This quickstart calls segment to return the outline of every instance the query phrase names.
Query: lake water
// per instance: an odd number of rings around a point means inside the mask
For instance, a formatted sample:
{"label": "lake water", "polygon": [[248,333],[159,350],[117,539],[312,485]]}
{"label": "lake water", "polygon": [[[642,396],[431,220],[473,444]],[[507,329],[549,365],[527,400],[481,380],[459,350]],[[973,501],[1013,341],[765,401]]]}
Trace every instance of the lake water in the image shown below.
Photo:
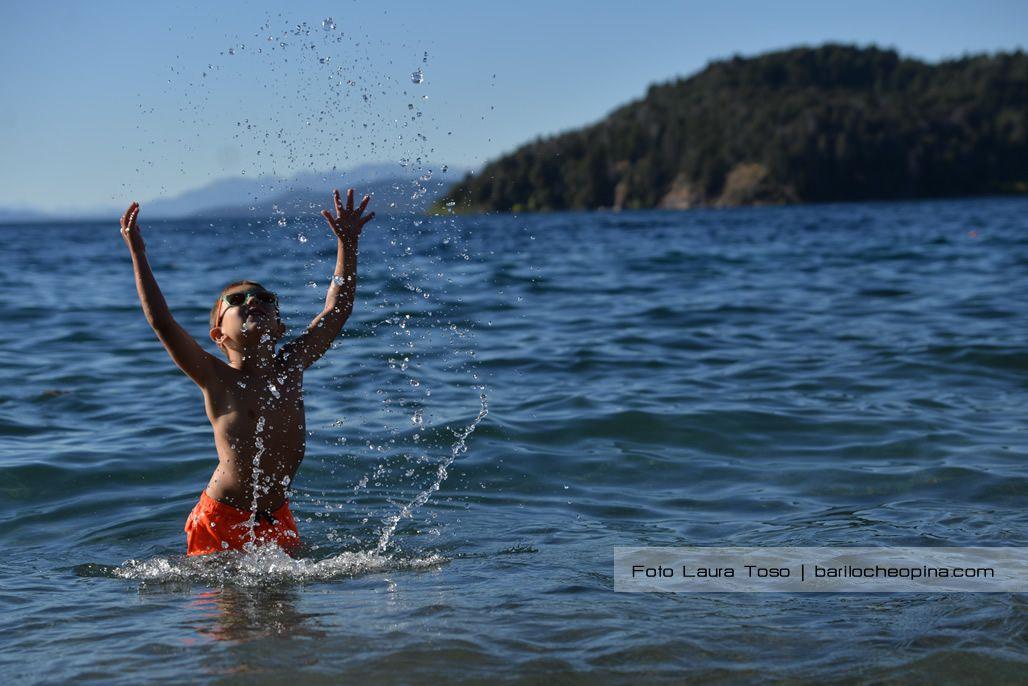
{"label": "lake water", "polygon": [[[216,462],[200,391],[174,367],[142,315],[117,223],[5,226],[0,314],[0,597],[3,670],[14,683],[176,683],[501,682],[592,683],[790,681],[1023,683],[1028,665],[1028,598],[1014,594],[628,594],[613,592],[612,546],[1028,546],[1028,326],[1028,201],[1020,198],[673,212],[424,218],[380,216],[364,233],[357,308],[335,348],[305,374],[309,448],[295,484],[292,506],[308,548],[296,562],[276,553],[185,560],[183,524]],[[140,218],[155,274],[179,322],[205,344],[209,308],[222,285],[253,277],[281,295],[286,322],[296,334],[322,306],[336,246],[321,219],[148,222],[144,204]]]}

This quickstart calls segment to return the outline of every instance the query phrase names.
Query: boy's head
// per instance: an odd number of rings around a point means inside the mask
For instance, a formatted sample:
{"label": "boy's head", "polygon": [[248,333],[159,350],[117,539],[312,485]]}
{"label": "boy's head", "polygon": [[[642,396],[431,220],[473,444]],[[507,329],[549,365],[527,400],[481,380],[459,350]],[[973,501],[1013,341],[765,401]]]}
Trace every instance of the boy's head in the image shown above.
{"label": "boy's head", "polygon": [[241,351],[269,342],[273,345],[285,332],[285,327],[280,318],[277,297],[256,281],[239,280],[224,287],[212,307],[210,318],[210,337],[226,355],[229,347]]}

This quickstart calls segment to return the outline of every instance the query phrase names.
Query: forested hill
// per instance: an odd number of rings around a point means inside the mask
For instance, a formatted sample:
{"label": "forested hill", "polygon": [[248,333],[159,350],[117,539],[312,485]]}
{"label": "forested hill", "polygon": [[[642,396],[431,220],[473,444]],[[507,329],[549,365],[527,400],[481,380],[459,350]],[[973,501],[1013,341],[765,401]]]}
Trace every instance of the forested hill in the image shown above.
{"label": "forested hill", "polygon": [[1028,193],[1028,58],[1023,51],[969,56],[933,64],[899,56],[896,51],[832,44],[714,62],[692,77],[650,87],[644,98],[621,107],[597,124],[532,142],[490,163],[452,188],[436,207],[464,211],[539,211],[568,209],[727,206],[753,204]]}

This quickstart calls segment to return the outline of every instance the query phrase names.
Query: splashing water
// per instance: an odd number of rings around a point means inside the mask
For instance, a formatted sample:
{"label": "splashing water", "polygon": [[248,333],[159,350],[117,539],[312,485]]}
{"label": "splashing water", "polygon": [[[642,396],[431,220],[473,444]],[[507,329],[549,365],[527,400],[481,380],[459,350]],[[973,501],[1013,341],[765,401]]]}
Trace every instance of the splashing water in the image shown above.
{"label": "splashing water", "polygon": [[[327,134],[358,120],[361,124],[354,138],[353,156],[367,158],[392,157],[404,170],[404,183],[393,186],[398,198],[424,204],[429,190],[440,190],[432,171],[439,168],[430,138],[437,125],[427,102],[425,70],[429,69],[427,50],[407,75],[386,62],[378,63],[361,41],[353,41],[332,17],[324,16],[319,33],[316,22],[268,21],[255,30],[249,49],[238,37],[232,38],[227,57],[208,65],[203,85],[178,73],[168,83],[182,90],[182,99],[189,106],[180,113],[183,126],[200,118],[216,95],[216,86],[248,66],[261,65],[267,93],[284,93],[284,101],[269,100],[237,121],[233,144],[254,161],[237,172],[247,177],[271,179],[252,192],[247,204],[251,213],[265,214],[258,229],[263,237],[288,242],[287,251],[311,254],[311,269],[320,267],[321,258],[313,254],[321,245],[303,215],[312,208],[278,203],[284,192],[300,194],[309,184],[319,185],[338,175],[336,154],[308,146],[313,133]],[[385,293],[377,307],[389,314],[391,357],[397,359],[397,379],[384,384],[382,409],[386,415],[401,409],[413,420],[416,451],[402,453],[406,470],[381,467],[371,478],[371,488],[404,488],[403,495],[388,498],[387,510],[362,513],[372,516],[370,528],[361,527],[362,541],[356,546],[380,557],[404,519],[413,517],[447,478],[447,468],[466,448],[464,443],[487,412],[484,392],[481,414],[461,432],[442,429],[436,446],[431,412],[432,376],[422,365],[452,363],[463,358],[463,351],[450,351],[455,360],[431,359],[415,347],[437,333],[429,318],[451,316],[436,299],[446,294],[443,265],[450,252],[427,256],[416,241],[431,234],[419,218],[413,222],[415,236],[402,230],[402,224],[375,227],[401,238],[389,275],[409,291],[411,314],[401,314],[395,294]],[[245,554],[254,554],[260,495],[272,488],[273,474],[261,469],[261,461],[271,448],[265,433],[278,427],[266,427],[263,416],[255,429],[251,503]],[[408,426],[402,431],[396,427],[372,449],[391,457]],[[325,510],[343,509],[344,503],[327,503],[300,490],[299,495]],[[281,400],[284,386],[280,381],[259,390]],[[319,101],[327,92],[331,106],[322,110],[310,107],[313,97]],[[273,173],[279,167],[298,171],[294,181]],[[319,182],[300,180],[299,171],[319,174]],[[353,488],[355,495],[370,485],[366,475]],[[420,259],[439,267],[420,275]],[[243,332],[253,332],[254,325],[243,322]],[[402,123],[393,113],[403,107]],[[350,78],[351,72],[363,74],[359,79]],[[187,140],[190,149],[201,143]],[[411,82],[420,87],[409,93]],[[455,435],[458,443],[447,450]],[[305,567],[298,575],[313,573]],[[271,561],[276,570],[283,563]],[[338,539],[329,534],[330,545]]]}
{"label": "splashing water", "polygon": [[214,585],[263,586],[285,583],[300,583],[338,579],[396,570],[414,570],[435,567],[445,563],[447,559],[437,554],[418,557],[384,556],[375,551],[345,552],[320,560],[292,558],[275,545],[265,545],[246,551],[228,551],[213,555],[186,557],[159,557],[147,560],[129,560],[120,566],[99,568],[100,575],[154,583],[196,582]]}
{"label": "splashing water", "polygon": [[386,524],[380,537],[376,549],[377,554],[385,551],[400,521],[411,516],[413,511],[426,503],[433,493],[438,490],[448,475],[447,469],[459,455],[467,451],[466,440],[488,413],[488,405],[486,396],[483,392],[480,396],[481,409],[477,416],[470,424],[457,434],[457,440],[452,447],[450,455],[441,462],[438,466],[435,479],[431,485],[420,493],[397,513],[386,519]]}
{"label": "splashing water", "polygon": [[265,426],[265,419],[263,415],[258,418],[254,442],[257,449],[254,454],[252,480],[253,484],[251,505],[249,517],[246,523],[248,531],[247,539],[243,549],[251,553],[256,547],[256,526],[259,492],[259,482],[262,471],[260,467],[260,459],[265,451],[265,447],[261,435]]}

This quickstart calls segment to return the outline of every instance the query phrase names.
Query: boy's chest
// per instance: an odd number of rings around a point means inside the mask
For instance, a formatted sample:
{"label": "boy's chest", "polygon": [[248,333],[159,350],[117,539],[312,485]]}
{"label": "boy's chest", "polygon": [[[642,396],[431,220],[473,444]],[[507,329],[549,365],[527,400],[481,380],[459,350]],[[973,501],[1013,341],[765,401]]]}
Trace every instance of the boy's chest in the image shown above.
{"label": "boy's chest", "polygon": [[213,422],[245,427],[259,424],[269,429],[284,422],[302,420],[304,412],[302,389],[302,372],[283,371],[259,377],[240,377],[225,384],[220,393],[212,394],[208,399],[208,414]]}

